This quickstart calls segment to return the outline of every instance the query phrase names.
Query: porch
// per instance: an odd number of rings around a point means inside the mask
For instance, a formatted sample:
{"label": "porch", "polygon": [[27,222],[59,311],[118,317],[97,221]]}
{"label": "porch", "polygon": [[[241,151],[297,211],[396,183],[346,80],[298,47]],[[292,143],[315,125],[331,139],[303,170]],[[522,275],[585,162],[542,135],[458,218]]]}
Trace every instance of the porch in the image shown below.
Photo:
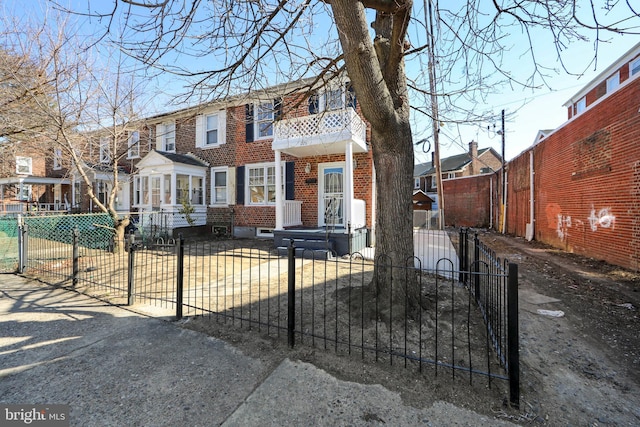
{"label": "porch", "polygon": [[[305,225],[320,228],[330,226],[355,229],[366,227],[366,210],[365,201],[354,198],[354,153],[368,153],[366,141],[366,125],[353,108],[348,107],[306,116],[281,120],[275,123],[272,146],[275,156],[275,170],[282,170],[282,153],[302,159],[308,159],[305,169],[307,176],[312,169],[312,163],[317,176],[308,181],[318,186],[317,200],[307,201],[318,205],[318,223]],[[275,174],[275,231],[281,231],[287,228],[303,226],[301,213],[303,200],[287,200],[283,191],[282,174]],[[343,155],[345,162],[317,163],[316,157],[336,154]]]}

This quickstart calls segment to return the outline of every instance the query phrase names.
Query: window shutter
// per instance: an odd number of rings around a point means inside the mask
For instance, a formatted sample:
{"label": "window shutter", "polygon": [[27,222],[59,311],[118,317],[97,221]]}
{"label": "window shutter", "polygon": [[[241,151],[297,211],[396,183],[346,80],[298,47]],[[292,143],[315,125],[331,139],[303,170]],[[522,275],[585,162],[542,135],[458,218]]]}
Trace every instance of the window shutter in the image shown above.
{"label": "window shutter", "polygon": [[227,174],[227,190],[228,192],[227,197],[228,203],[233,204],[236,200],[236,167],[229,167]]}
{"label": "window shutter", "polygon": [[244,182],[245,166],[238,166],[236,169],[236,204],[240,205],[244,205]]}
{"label": "window shutter", "polygon": [[274,112],[274,121],[281,119],[283,110],[282,99],[283,98],[277,98],[273,100]]}
{"label": "window shutter", "polygon": [[309,114],[317,114],[319,111],[319,97],[317,93],[311,94],[308,100],[308,108]]}
{"label": "window shutter", "polygon": [[196,118],[196,129],[195,136],[196,140],[195,143],[195,147],[201,147],[204,145],[205,133],[206,120],[204,115],[198,115]]}
{"label": "window shutter", "polygon": [[246,124],[245,128],[246,134],[246,142],[254,142],[254,109],[253,104],[245,104],[245,118]]}
{"label": "window shutter", "polygon": [[158,124],[156,127],[156,150],[159,151],[164,151],[163,142],[164,135],[165,131],[164,128],[165,128],[163,124]]}
{"label": "window shutter", "polygon": [[218,143],[221,144],[225,144],[226,142],[226,110],[222,110],[218,112]]}
{"label": "window shutter", "polygon": [[357,108],[357,100],[356,96],[355,91],[351,83],[350,82],[346,84],[347,106],[353,108],[355,111]]}
{"label": "window shutter", "polygon": [[294,168],[295,166],[295,162],[285,162],[285,200],[295,200],[295,172]]}

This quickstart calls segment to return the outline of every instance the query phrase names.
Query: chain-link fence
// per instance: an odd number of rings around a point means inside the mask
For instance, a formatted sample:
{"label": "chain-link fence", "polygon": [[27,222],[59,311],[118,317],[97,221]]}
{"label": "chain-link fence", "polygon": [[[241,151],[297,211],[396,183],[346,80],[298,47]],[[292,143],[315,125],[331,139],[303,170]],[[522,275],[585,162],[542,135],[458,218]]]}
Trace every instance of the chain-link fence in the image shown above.
{"label": "chain-link fence", "polygon": [[18,264],[18,221],[15,216],[0,218],[0,273],[15,272]]}

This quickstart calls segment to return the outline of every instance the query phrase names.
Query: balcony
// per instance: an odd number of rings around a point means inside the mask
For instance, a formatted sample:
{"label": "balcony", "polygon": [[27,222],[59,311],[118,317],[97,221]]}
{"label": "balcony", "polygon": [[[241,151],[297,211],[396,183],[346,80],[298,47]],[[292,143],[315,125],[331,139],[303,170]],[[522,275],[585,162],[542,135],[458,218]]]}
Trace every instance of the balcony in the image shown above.
{"label": "balcony", "polygon": [[345,154],[347,143],[352,143],[353,153],[360,153],[368,151],[366,143],[366,125],[352,108],[328,111],[317,114],[277,121],[274,125],[274,133],[272,149],[298,157],[305,157],[330,154]]}

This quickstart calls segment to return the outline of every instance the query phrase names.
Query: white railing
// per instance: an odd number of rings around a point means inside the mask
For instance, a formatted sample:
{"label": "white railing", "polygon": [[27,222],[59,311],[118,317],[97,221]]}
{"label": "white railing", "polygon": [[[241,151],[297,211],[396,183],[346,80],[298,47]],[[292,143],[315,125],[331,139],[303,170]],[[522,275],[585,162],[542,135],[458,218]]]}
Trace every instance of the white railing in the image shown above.
{"label": "white railing", "polygon": [[64,212],[68,211],[70,207],[64,203],[46,203],[9,201],[11,202],[0,202],[0,212],[10,213],[33,212]]}
{"label": "white railing", "polygon": [[283,216],[284,214],[283,222],[283,226],[285,227],[302,225],[301,215],[301,211],[302,201],[292,200],[285,200],[284,203]]}
{"label": "white railing", "polygon": [[282,120],[275,123],[274,128],[274,141],[293,140],[300,144],[306,145],[343,140],[353,140],[359,143],[365,143],[366,139],[366,126],[364,122],[352,108],[342,109],[343,110],[327,111],[317,114]]}
{"label": "white railing", "polygon": [[366,226],[366,204],[364,200],[354,199],[352,202],[352,221],[351,225],[352,229],[356,229],[361,228]]}

